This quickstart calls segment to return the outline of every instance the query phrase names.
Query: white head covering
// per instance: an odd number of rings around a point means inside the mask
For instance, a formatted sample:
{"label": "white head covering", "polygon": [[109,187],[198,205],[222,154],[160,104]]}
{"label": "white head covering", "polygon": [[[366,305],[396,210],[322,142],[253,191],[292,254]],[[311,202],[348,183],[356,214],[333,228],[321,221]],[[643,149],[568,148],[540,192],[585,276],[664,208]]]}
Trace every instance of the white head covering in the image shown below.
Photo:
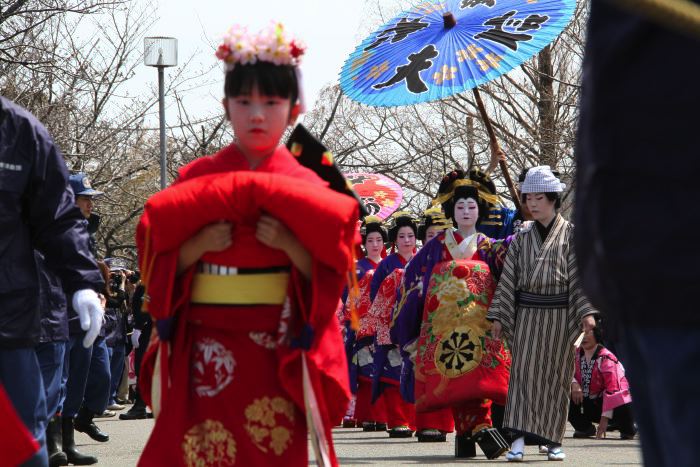
{"label": "white head covering", "polygon": [[563,192],[566,187],[552,172],[549,166],[537,166],[528,170],[525,180],[522,185],[521,189],[521,193],[540,193]]}

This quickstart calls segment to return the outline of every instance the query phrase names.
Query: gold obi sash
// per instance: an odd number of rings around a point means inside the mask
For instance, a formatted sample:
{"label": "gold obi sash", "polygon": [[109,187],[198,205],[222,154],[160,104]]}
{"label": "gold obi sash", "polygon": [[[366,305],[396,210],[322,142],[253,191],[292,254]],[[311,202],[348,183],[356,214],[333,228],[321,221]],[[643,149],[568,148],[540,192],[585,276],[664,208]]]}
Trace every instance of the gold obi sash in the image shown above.
{"label": "gold obi sash", "polygon": [[193,279],[192,285],[191,302],[198,304],[221,305],[282,305],[286,298],[289,279],[288,268],[242,269],[205,263],[201,263]]}

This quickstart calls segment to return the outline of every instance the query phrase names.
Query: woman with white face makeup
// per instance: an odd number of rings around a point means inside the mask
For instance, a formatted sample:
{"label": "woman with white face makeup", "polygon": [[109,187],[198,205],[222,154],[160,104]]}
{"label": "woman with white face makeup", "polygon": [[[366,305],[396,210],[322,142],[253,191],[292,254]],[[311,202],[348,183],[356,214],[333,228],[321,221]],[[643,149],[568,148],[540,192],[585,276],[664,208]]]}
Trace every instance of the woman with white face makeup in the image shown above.
{"label": "woman with white face makeup", "polygon": [[[442,204],[446,216],[455,226],[440,233],[423,248],[407,266],[392,335],[401,347],[404,363],[401,385],[402,395],[415,397],[417,418],[431,412],[435,422],[453,422],[457,432],[455,456],[460,458],[475,457],[477,441],[488,458],[496,458],[507,449],[507,444],[492,426],[499,426],[499,409],[505,405],[510,357],[502,342],[491,338],[486,314],[511,236],[501,242],[491,239],[477,231],[480,221],[489,214],[486,199],[490,199],[488,192],[482,195],[478,183],[466,178],[463,171],[455,171],[446,175],[441,182],[435,204]],[[432,427],[445,432],[444,425]]]}
{"label": "woman with white face makeup", "polygon": [[496,294],[487,317],[492,321],[492,335],[497,338],[505,335],[511,346],[513,358],[504,425],[516,437],[506,458],[510,461],[522,461],[524,454],[524,440],[526,436],[548,447],[548,460],[563,460],[565,455],[561,448],[566,425],[569,401],[569,386],[573,374],[574,344],[582,329],[587,330],[595,326],[593,314],[598,313],[590,304],[580,288],[573,242],[573,226],[556,212],[561,203],[560,197],[565,187],[546,165],[529,169],[522,187],[522,198],[535,222],[532,227],[523,231],[510,246]]}

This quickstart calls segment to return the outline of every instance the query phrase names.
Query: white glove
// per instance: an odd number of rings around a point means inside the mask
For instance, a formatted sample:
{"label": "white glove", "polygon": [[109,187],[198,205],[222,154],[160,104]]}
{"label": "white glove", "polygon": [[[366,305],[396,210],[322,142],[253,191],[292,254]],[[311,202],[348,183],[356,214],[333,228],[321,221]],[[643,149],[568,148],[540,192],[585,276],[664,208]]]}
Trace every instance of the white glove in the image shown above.
{"label": "white glove", "polygon": [[141,330],[135,328],[132,332],[131,337],[132,348],[137,349],[139,346],[139,339],[141,334]]}
{"label": "white glove", "polygon": [[87,331],[83,341],[83,347],[90,348],[98,336],[103,322],[104,310],[97,294],[93,289],[83,289],[78,291],[73,295],[72,302],[73,308],[79,317],[82,330]]}

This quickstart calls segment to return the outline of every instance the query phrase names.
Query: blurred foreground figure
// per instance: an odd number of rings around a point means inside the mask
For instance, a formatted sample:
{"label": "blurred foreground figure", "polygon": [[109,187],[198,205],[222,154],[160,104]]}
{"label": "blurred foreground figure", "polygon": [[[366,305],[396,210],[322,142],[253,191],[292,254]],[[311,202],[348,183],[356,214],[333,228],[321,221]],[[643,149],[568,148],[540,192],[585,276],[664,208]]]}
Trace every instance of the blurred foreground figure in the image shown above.
{"label": "blurred foreground figure", "polygon": [[20,419],[38,442],[40,450],[26,465],[48,465],[45,432],[48,420],[45,389],[41,370],[35,349],[40,337],[39,279],[34,254],[36,248],[43,256],[47,267],[58,275],[64,290],[80,318],[81,328],[87,332],[83,342],[86,347],[91,346],[99,330],[103,313],[96,291],[103,287],[103,281],[88,247],[88,235],[80,212],[74,205],[74,195],[68,184],[68,173],[61,153],[44,127],[29,112],[0,96],[0,382]]}
{"label": "blurred foreground figure", "polygon": [[[691,370],[700,357],[700,315],[695,309],[700,272],[695,266],[700,260],[694,216],[690,212],[700,198],[695,181],[700,167],[696,132],[700,93],[697,78],[700,35],[683,35],[663,13],[643,18],[635,11],[619,9],[613,2],[593,0],[585,59],[579,136],[575,224],[577,257],[585,291],[595,306],[609,316],[619,339],[618,352],[626,367],[634,400],[635,417],[639,424],[645,464],[656,466],[696,464],[696,422],[700,414],[700,401],[687,397],[686,388],[697,386],[700,376]],[[682,262],[663,260],[673,244],[682,248]],[[631,236],[631,222],[641,222],[640,233]],[[692,8],[698,2],[676,2]],[[682,379],[683,385],[671,383]]]}

